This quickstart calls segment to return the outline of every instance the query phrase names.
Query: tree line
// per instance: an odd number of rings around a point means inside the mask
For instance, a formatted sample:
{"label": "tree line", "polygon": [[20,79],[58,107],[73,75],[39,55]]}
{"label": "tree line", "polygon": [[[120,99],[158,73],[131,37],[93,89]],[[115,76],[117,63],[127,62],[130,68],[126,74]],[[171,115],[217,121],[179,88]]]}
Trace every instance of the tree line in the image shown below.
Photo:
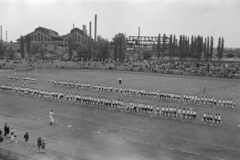
{"label": "tree line", "polygon": [[[213,45],[214,40],[212,36],[204,38],[201,35],[188,37],[184,35],[180,35],[178,39],[172,34],[167,37],[165,33],[163,35],[159,34],[157,40],[157,45],[152,47],[156,47],[156,55],[158,59],[163,57],[168,56],[171,61],[174,57],[178,57],[182,60],[185,60],[189,57],[196,60],[204,59],[204,61],[208,61],[212,59],[213,55]],[[73,52],[75,51],[78,57],[89,59],[103,59],[112,58],[115,60],[119,59],[124,59],[127,52],[127,47],[126,36],[122,33],[118,33],[113,37],[111,42],[105,39],[100,36],[97,37],[97,41],[92,40],[94,39],[88,38],[84,44],[79,45],[79,44],[74,43],[73,38],[70,36],[68,39],[68,48],[69,60],[73,59]],[[46,52],[46,44],[31,43],[30,35],[24,36],[26,37],[20,36],[20,47],[19,51],[23,59],[26,52],[31,55],[36,55],[38,52],[42,57]],[[224,46],[224,41],[223,37],[219,37],[217,47],[217,56],[220,61],[223,56]],[[5,51],[2,42],[0,42],[0,57]],[[146,55],[142,58],[151,58],[151,54],[146,53]]]}
{"label": "tree line", "polygon": [[[168,38],[165,33],[161,38],[161,34],[158,35],[157,46],[157,58],[163,57],[167,55],[168,55],[170,60],[174,57],[179,57],[179,59],[184,60],[188,57],[192,58],[193,59],[200,60],[202,56],[204,60],[204,61],[208,61],[212,59],[213,55],[213,48],[214,50],[213,44],[214,40],[212,36],[210,37],[202,38],[204,37],[199,35],[197,36],[191,36],[191,38],[184,35],[180,35],[178,40],[177,38],[176,40],[176,36],[171,34]],[[223,56],[224,46],[224,41],[223,37],[219,37],[217,48],[217,56],[220,61]]]}

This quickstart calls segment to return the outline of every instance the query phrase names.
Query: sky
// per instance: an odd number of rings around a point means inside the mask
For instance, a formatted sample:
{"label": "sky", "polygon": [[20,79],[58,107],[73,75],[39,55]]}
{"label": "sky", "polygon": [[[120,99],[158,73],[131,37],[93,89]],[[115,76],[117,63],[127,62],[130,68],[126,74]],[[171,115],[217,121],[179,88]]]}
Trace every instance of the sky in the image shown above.
{"label": "sky", "polygon": [[21,35],[25,35],[33,31],[39,26],[48,28],[54,30],[61,35],[69,33],[72,28],[74,23],[75,27],[82,29],[82,25],[87,25],[87,29],[89,34],[89,22],[92,21],[92,38],[94,35],[94,17],[97,13],[97,34],[111,41],[115,34],[119,33],[123,33],[127,36],[138,36],[138,27],[140,27],[140,36],[158,36],[159,32],[162,36],[165,32],[166,35],[174,34],[179,38],[180,35],[192,36],[193,35],[200,35],[204,37],[213,36],[215,48],[219,37],[223,37],[225,42],[225,47],[240,48],[240,0],[114,0],[29,0],[0,0],[0,23],[3,29],[3,40],[6,41],[6,29],[7,31],[8,41],[16,41]]}

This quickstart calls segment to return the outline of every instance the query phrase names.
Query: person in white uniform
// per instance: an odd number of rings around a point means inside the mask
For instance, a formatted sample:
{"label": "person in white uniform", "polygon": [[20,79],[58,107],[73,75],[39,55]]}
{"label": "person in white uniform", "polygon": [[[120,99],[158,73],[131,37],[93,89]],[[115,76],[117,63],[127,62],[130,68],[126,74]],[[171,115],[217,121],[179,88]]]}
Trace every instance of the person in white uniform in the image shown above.
{"label": "person in white uniform", "polygon": [[50,125],[53,125],[54,121],[54,114],[52,110],[49,112],[49,115]]}

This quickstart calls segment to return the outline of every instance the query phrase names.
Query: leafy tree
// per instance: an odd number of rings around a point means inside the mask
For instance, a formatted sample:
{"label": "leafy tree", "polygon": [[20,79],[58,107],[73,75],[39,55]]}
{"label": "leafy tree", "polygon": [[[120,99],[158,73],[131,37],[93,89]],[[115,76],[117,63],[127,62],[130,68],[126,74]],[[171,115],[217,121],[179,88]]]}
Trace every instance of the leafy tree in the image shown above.
{"label": "leafy tree", "polygon": [[174,34],[173,38],[172,47],[172,59],[174,57],[175,51],[176,38]]}
{"label": "leafy tree", "polygon": [[210,52],[209,55],[211,61],[213,54],[213,37],[211,36],[210,48]]}
{"label": "leafy tree", "polygon": [[57,45],[55,43],[54,48],[55,53],[57,50]]}
{"label": "leafy tree", "polygon": [[113,45],[114,57],[115,61],[117,59],[121,60],[119,59],[123,59],[125,58],[126,48],[126,42],[125,35],[123,33],[119,33],[114,36],[116,37],[113,37],[112,45]]}
{"label": "leafy tree", "polygon": [[0,57],[3,57],[4,53],[3,48],[3,44],[1,40],[0,41]]}
{"label": "leafy tree", "polygon": [[143,59],[147,60],[151,58],[152,57],[152,53],[148,50],[143,50],[145,51],[141,51],[143,52],[141,53],[143,57]]}
{"label": "leafy tree", "polygon": [[69,36],[68,41],[68,48],[69,60],[73,59],[72,58],[73,52],[73,41],[72,37]]}
{"label": "leafy tree", "polygon": [[26,50],[29,55],[31,51],[31,39],[30,35],[27,35],[25,38],[26,46]]}
{"label": "leafy tree", "polygon": [[157,46],[157,58],[159,59],[161,52],[161,35],[159,33],[158,37]]}
{"label": "leafy tree", "polygon": [[172,54],[172,35],[170,35],[169,40],[169,45],[168,43],[169,48],[168,46],[169,50],[169,59],[172,59],[173,55]]}
{"label": "leafy tree", "polygon": [[78,56],[82,58],[88,58],[88,47],[85,45],[80,45],[76,47],[76,51]]}
{"label": "leafy tree", "polygon": [[224,40],[222,36],[221,47],[221,58],[223,56],[224,48]]}
{"label": "leafy tree", "polygon": [[39,53],[41,46],[41,44],[37,43],[33,43],[31,49],[30,53],[33,55],[37,55],[35,54]]}
{"label": "leafy tree", "polygon": [[194,42],[193,47],[194,45],[193,49],[194,47],[194,58],[197,58],[198,57],[197,52],[198,54],[198,49],[197,45],[198,45],[197,41],[197,37],[195,35],[194,40]]}
{"label": "leafy tree", "polygon": [[219,36],[217,50],[217,56],[219,61],[222,57],[222,53],[221,46],[222,48],[221,39]]}
{"label": "leafy tree", "polygon": [[20,49],[21,57],[24,58],[24,53],[25,55],[24,50],[24,40],[23,36],[21,36],[20,41]]}
{"label": "leafy tree", "polygon": [[194,56],[194,49],[195,51],[194,44],[194,38],[192,34],[191,39],[190,51],[190,55],[192,59]]}
{"label": "leafy tree", "polygon": [[179,58],[182,59],[183,57],[183,37],[184,36],[180,35],[179,40]]}
{"label": "leafy tree", "polygon": [[93,58],[93,48],[92,50],[93,46],[92,47],[93,43],[93,40],[90,38],[89,37],[86,43],[87,51],[87,58],[89,59]]}
{"label": "leafy tree", "polygon": [[[100,36],[99,35],[97,39],[98,43],[98,53],[97,58],[104,59],[106,59],[110,57],[110,44],[107,39],[105,39]],[[123,52],[122,50],[121,52]],[[123,56],[122,58],[124,58]]]}
{"label": "leafy tree", "polygon": [[15,50],[14,49],[12,46],[9,46],[6,50],[7,54],[10,59],[13,59],[14,57]]}
{"label": "leafy tree", "polygon": [[208,62],[209,58],[209,54],[210,56],[209,49],[209,37],[207,37],[206,50],[206,59]]}
{"label": "leafy tree", "polygon": [[92,57],[96,57],[97,53],[98,43],[95,41],[91,40],[92,52]]}
{"label": "leafy tree", "polygon": [[187,37],[186,44],[186,48],[187,56],[190,56],[190,42],[189,37]]}
{"label": "leafy tree", "polygon": [[203,47],[204,57],[204,61],[207,61],[207,45],[206,47],[207,43],[207,39],[205,37],[205,42],[203,43]]}
{"label": "leafy tree", "polygon": [[231,58],[235,57],[234,56],[234,54],[232,53],[228,53],[226,56],[226,57]]}
{"label": "leafy tree", "polygon": [[202,52],[203,52],[203,38],[202,37],[198,35],[197,40],[197,58],[200,60]]}
{"label": "leafy tree", "polygon": [[163,37],[163,41],[162,54],[162,59],[165,55],[166,45],[166,34],[164,33]]}
{"label": "leafy tree", "polygon": [[39,48],[39,52],[41,57],[44,57],[46,50],[45,46],[43,45],[42,44]]}

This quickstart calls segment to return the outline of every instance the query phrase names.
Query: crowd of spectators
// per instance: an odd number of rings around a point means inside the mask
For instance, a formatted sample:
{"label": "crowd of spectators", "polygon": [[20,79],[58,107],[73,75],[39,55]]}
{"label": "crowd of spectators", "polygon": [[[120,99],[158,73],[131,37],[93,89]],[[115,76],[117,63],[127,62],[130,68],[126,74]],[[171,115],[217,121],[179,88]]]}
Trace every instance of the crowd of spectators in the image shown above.
{"label": "crowd of spectators", "polygon": [[[208,62],[198,61],[182,61],[160,60],[155,60],[149,61],[145,60],[141,61],[123,60],[124,61],[104,60],[83,60],[79,61],[73,61],[80,65],[74,66],[83,69],[104,69],[125,70],[143,72],[151,72],[165,74],[189,75],[191,76],[212,77],[238,79],[240,78],[240,62],[230,62],[212,61]],[[27,62],[32,64],[36,62],[36,63],[43,62],[50,62],[54,64],[60,60],[33,59],[35,60],[26,60]],[[9,60],[7,60],[6,63],[0,63],[1,68],[2,67],[9,63]],[[57,67],[57,64],[55,68],[66,68],[70,66],[65,66]],[[65,61],[67,65],[68,61]]]}
{"label": "crowd of spectators", "polygon": [[161,60],[163,61],[143,61],[140,65],[139,62],[135,63],[128,63],[127,67],[125,67],[126,70],[133,71],[145,71],[157,73],[168,74],[188,75],[193,76],[211,77],[226,78],[240,78],[240,63],[238,62],[201,62],[181,61],[165,61]]}

